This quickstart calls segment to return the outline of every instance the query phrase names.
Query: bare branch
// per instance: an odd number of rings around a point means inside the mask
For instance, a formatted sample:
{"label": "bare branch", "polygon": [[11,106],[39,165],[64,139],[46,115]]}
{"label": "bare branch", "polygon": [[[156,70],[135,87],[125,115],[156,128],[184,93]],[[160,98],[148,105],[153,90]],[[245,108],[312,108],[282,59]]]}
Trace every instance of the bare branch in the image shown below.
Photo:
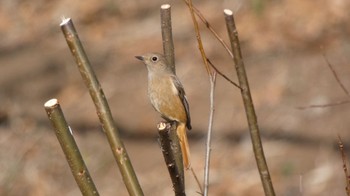
{"label": "bare branch", "polygon": [[208,64],[207,58],[204,50],[203,46],[199,29],[198,23],[194,14],[192,2],[192,0],[188,0],[188,5],[191,15],[195,30],[196,34],[197,41],[198,43],[198,47],[200,51],[202,58],[204,64],[207,72],[210,77],[212,77],[212,73]]}
{"label": "bare branch", "polygon": [[77,145],[74,139],[73,134],[65,119],[64,115],[60,106],[57,99],[51,99],[45,103],[45,109],[47,113],[49,119],[54,128],[57,138],[66,157],[68,164],[82,194],[85,195],[98,196],[99,194],[91,177],[87,168]]}
{"label": "bare branch", "polygon": [[237,84],[231,80],[224,74],[220,71],[218,70],[216,66],[214,66],[214,64],[207,58],[208,63],[209,63],[214,70],[221,76],[229,82],[238,88],[241,89],[241,87]]}
{"label": "bare branch", "polygon": [[326,62],[336,80],[338,84],[341,88],[345,94],[346,94],[348,99],[347,100],[335,102],[323,104],[313,104],[306,106],[302,106],[296,108],[301,110],[315,108],[321,108],[332,107],[340,105],[347,104],[350,102],[350,95],[348,91],[345,87],[343,83],[341,81],[338,75],[333,66],[329,61],[325,54],[323,54],[324,59]]}
{"label": "bare branch", "polygon": [[201,184],[192,166],[190,169],[192,173],[192,174],[194,177],[197,184],[199,188],[200,192],[196,192],[199,193],[201,195],[203,195],[203,189]]}
{"label": "bare branch", "polygon": [[304,109],[319,108],[323,108],[337,106],[350,103],[350,100],[344,100],[346,101],[341,101],[332,103],[322,104],[314,104],[306,106],[297,107],[297,109],[306,110]]}
{"label": "bare branch", "polygon": [[349,99],[350,97],[350,95],[348,91],[345,87],[344,84],[343,84],[338,76],[338,75],[333,66],[329,61],[325,54],[323,54],[324,59],[326,62],[337,82],[343,91],[347,96]]}
{"label": "bare branch", "polygon": [[343,165],[344,175],[345,173],[346,189],[345,187],[347,195],[350,196],[350,176],[348,171],[347,160],[346,153],[345,155],[344,145],[342,141],[340,136],[338,134],[338,144],[340,152],[342,157]]}
{"label": "bare branch", "polygon": [[163,45],[163,51],[166,58],[168,62],[171,66],[174,71],[176,74],[175,61],[174,46],[172,33],[171,14],[171,6],[168,4],[164,4],[162,5],[161,6],[160,12],[161,24],[162,37]]}
{"label": "bare branch", "polygon": [[[171,124],[169,123],[164,123],[162,122],[157,125],[160,141],[160,143],[164,158],[166,164],[172,181],[174,191],[176,196],[185,196],[185,186],[184,171],[182,161],[181,150],[179,142],[177,138],[176,129],[176,123]],[[178,167],[181,165],[183,167]]]}
{"label": "bare branch", "polygon": [[[200,11],[193,5],[191,0],[184,0],[184,1],[190,9],[191,15],[193,20],[195,20],[194,22],[194,26],[196,31],[196,35],[198,42],[199,47],[202,57],[202,59],[204,55],[206,57],[202,44],[201,39],[199,32],[197,20],[196,22],[195,18],[194,13],[198,16],[205,25],[211,32],[214,36],[222,45],[231,57],[232,59],[233,57],[233,55],[231,51],[228,46],[218,34],[211,26],[209,22],[208,22]],[[205,63],[206,67],[208,62],[212,68],[221,76],[236,87],[240,88],[238,84],[237,84],[231,80],[225,75],[220,71],[217,68],[208,58],[206,58],[207,63]],[[208,72],[208,67],[207,70]]]}
{"label": "bare branch", "polygon": [[[163,153],[167,153],[171,157],[166,158],[165,154],[164,155],[165,161],[167,165],[171,179],[172,179],[174,190],[176,195],[180,195],[185,194],[185,186],[184,182],[185,180],[183,160],[179,139],[176,133],[176,124],[175,124],[163,131],[159,130],[159,134],[161,138],[161,142],[167,142],[171,143],[171,148],[166,148],[168,144],[163,144]],[[171,7],[168,3],[161,6],[160,12],[161,24],[162,38],[163,48],[164,54],[168,62],[171,66],[175,73],[176,70],[175,65],[175,59],[173,38],[172,33],[171,11]],[[174,160],[174,162],[170,164],[169,158]]]}
{"label": "bare branch", "polygon": [[259,129],[253,101],[251,96],[250,89],[241,51],[240,47],[240,43],[238,38],[238,34],[234,20],[233,16],[233,12],[231,10],[225,9],[224,12],[226,24],[229,36],[234,57],[233,59],[235,66],[239,82],[241,89],[241,93],[247,117],[248,124],[254,152],[260,176],[265,193],[266,196],[274,196],[275,194],[269,171],[268,167],[264,153]]}
{"label": "bare branch", "polygon": [[[233,57],[233,55],[229,47],[218,34],[212,27],[209,22],[208,22],[200,11],[193,5],[192,6],[193,10],[195,13],[201,20],[205,25],[212,33],[214,36],[221,44],[225,49],[228,54],[229,54],[232,59]],[[184,1],[189,7],[189,0],[184,0]]]}
{"label": "bare branch", "polygon": [[143,193],[137,178],[126,149],[119,135],[119,132],[115,123],[112,116],[109,106],[101,86],[92,68],[79,38],[76,30],[71,19],[66,19],[60,24],[61,28],[72,54],[75,59],[84,82],[88,89],[89,89],[90,95],[95,105],[96,111],[103,128],[105,132],[112,151],[115,159],[117,162],[124,181],[126,187],[130,195],[135,195],[139,196],[143,195]]}
{"label": "bare branch", "polygon": [[204,196],[206,196],[208,195],[209,185],[209,175],[210,161],[211,149],[211,145],[212,131],[213,123],[214,109],[215,111],[214,104],[214,96],[216,77],[216,73],[214,70],[212,77],[210,77],[210,111],[208,128],[206,146],[205,162],[204,177]]}

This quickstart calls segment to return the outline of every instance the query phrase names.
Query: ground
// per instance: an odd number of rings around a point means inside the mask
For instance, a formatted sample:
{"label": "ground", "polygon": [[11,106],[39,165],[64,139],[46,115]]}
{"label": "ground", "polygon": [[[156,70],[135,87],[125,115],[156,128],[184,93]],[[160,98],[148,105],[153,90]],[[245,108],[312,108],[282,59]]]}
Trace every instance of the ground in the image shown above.
{"label": "ground", "polygon": [[[101,195],[128,195],[100,124],[92,102],[61,32],[59,25],[63,16],[72,18],[88,55],[105,93],[145,195],[172,195],[172,188],[157,140],[156,124],[162,119],[152,108],[147,98],[147,70],[134,56],[153,51],[162,52],[159,9],[162,3],[171,3],[177,73],[185,88],[190,106],[193,130],[189,132],[192,160],[192,164],[199,178],[203,180],[204,154],[209,112],[209,81],[198,50],[194,30],[188,9],[182,1],[105,1],[89,0],[84,2],[58,1],[0,1],[0,168],[0,195],[80,195],[43,106],[46,101],[54,97],[58,99],[69,123],[91,174]],[[345,181],[340,154],[337,145],[337,136],[341,135],[348,153],[349,124],[350,104],[319,108],[307,108],[313,104],[326,104],[349,100],[349,96],[344,92],[327,65],[324,55],[332,65],[345,88],[350,89],[349,70],[350,34],[349,15],[350,2],[343,0],[330,1],[276,0],[263,1],[222,1],[193,1],[227,44],[228,40],[222,9],[231,9],[234,13],[250,85],[260,127],[266,158],[277,195],[345,195]],[[218,76],[215,92],[215,109],[210,177],[210,195],[264,195],[255,161],[243,106],[239,90]],[[233,81],[237,81],[234,64],[225,51],[204,25],[200,23],[203,42],[208,58]],[[190,172],[186,174],[187,195],[197,195],[198,189]]]}

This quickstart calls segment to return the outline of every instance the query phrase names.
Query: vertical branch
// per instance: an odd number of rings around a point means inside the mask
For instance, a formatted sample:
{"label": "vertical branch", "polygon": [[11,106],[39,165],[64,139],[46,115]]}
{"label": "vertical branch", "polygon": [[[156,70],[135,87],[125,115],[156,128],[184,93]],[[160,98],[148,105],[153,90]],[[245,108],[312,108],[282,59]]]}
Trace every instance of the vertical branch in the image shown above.
{"label": "vertical branch", "polygon": [[138,181],[125,147],[119,136],[119,132],[114,121],[109,107],[103,91],[101,85],[100,85],[87,57],[71,19],[64,19],[60,25],[63,33],[66,39],[68,45],[77,64],[82,77],[89,91],[96,108],[97,114],[108,139],[111,149],[115,158],[117,162],[124,181],[126,187],[130,195],[144,195]]}
{"label": "vertical branch", "polygon": [[[159,136],[161,142],[171,142],[171,147],[167,149],[165,143],[162,148],[163,153],[169,172],[170,176],[172,180],[175,193],[175,195],[185,195],[185,179],[183,161],[179,139],[176,133],[176,123],[169,128],[168,128],[162,131],[159,128]],[[162,35],[163,45],[163,49],[165,57],[170,64],[174,72],[176,72],[175,65],[174,43],[173,39],[171,23],[171,8],[169,4],[165,4],[160,7],[160,15]],[[167,162],[166,154],[173,160],[174,165],[169,165],[168,160]]]}
{"label": "vertical branch", "polygon": [[188,0],[188,1],[185,0],[189,8],[195,31],[199,50],[200,50],[201,56],[209,78],[211,86],[210,101],[211,99],[210,106],[210,115],[209,119],[208,130],[206,146],[205,162],[204,175],[204,186],[203,195],[206,196],[208,195],[209,181],[209,174],[210,156],[212,125],[213,121],[214,109],[213,100],[214,102],[214,89],[216,77],[216,71],[211,71],[209,64],[210,61],[208,59],[205,53],[202,41],[198,23],[194,12],[194,8],[192,2],[192,0]]}
{"label": "vertical branch", "polygon": [[338,134],[338,144],[340,152],[342,157],[343,165],[344,174],[345,174],[346,187],[345,189],[348,196],[350,196],[350,176],[348,171],[347,160],[346,155],[344,149],[344,145],[342,141],[340,136]]}
{"label": "vertical branch", "polygon": [[[168,63],[170,63],[175,73],[175,67],[174,46],[172,34],[171,12],[171,7],[169,4],[165,4],[163,5],[162,5],[160,10],[161,22],[161,26],[163,45],[164,54],[167,59]],[[175,149],[181,149],[180,143],[178,137],[176,133],[176,129],[172,129],[168,132],[165,133],[169,134],[169,136],[172,142],[173,148],[170,148],[168,153],[171,153],[175,160],[175,167],[177,167],[177,170],[179,174],[183,180],[182,183],[184,183],[184,171],[183,160],[181,150],[179,151]],[[184,186],[184,184],[182,185],[177,185],[180,186]],[[177,181],[180,182],[182,181]]]}
{"label": "vertical branch", "polygon": [[210,78],[210,112],[208,129],[206,145],[205,163],[204,180],[204,196],[206,196],[208,195],[209,185],[209,175],[210,161],[211,147],[212,129],[214,112],[215,108],[214,107],[214,94],[216,78],[216,72],[213,72],[213,76],[211,77]]}
{"label": "vertical branch", "polygon": [[239,42],[238,35],[235,24],[233,16],[233,12],[231,10],[225,9],[224,12],[228,33],[230,40],[233,54],[234,58],[233,58],[239,82],[241,88],[241,92],[247,117],[250,134],[252,141],[253,148],[259,172],[265,193],[265,195],[270,196],[275,195],[274,190],[264,153],[260,135],[259,130],[257,119],[251,95],[248,81],[244,65]]}
{"label": "vertical branch", "polygon": [[99,195],[99,194],[91,177],[87,168],[81,155],[78,147],[74,139],[71,131],[64,117],[64,115],[58,102],[57,99],[51,99],[44,104],[45,109],[47,113],[49,119],[55,130],[55,133],[68,162],[69,166],[81,192],[84,195],[95,196]]}
{"label": "vertical branch", "polygon": [[[157,127],[160,138],[160,143],[163,155],[170,175],[172,181],[173,187],[175,194],[175,196],[186,196],[185,192],[184,173],[183,167],[181,168],[178,167],[180,161],[182,164],[182,157],[180,156],[181,160],[176,160],[180,157],[176,155],[179,154],[181,155],[181,149],[178,143],[180,143],[179,142],[176,135],[176,123],[172,123],[172,125],[169,123],[159,123]],[[174,137],[173,138],[172,134],[175,134],[176,139],[174,141]]]}
{"label": "vertical branch", "polygon": [[161,6],[160,12],[161,22],[162,37],[163,43],[163,51],[166,58],[168,62],[171,66],[175,74],[176,73],[175,62],[174,46],[172,34],[171,14],[171,6],[168,4],[164,4],[162,5]]}

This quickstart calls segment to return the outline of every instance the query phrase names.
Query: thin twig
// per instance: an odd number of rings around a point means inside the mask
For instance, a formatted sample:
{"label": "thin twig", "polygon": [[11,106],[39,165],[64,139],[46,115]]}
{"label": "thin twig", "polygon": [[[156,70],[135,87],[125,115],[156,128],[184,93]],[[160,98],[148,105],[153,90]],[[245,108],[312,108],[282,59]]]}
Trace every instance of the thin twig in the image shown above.
{"label": "thin twig", "polygon": [[200,192],[196,192],[199,193],[201,195],[203,195],[203,188],[193,168],[194,167],[190,167],[190,169],[192,173],[192,174],[194,177],[197,184],[199,188]]}
{"label": "thin twig", "polygon": [[343,168],[345,176],[346,183],[346,187],[345,189],[348,196],[350,196],[350,176],[348,170],[347,162],[347,158],[344,150],[344,145],[342,141],[340,136],[338,134],[338,144],[339,148],[342,158],[343,164]]}
{"label": "thin twig", "polygon": [[207,58],[208,63],[209,63],[214,70],[221,76],[229,82],[238,88],[241,89],[241,87],[237,84],[231,80],[224,74],[220,71],[218,70],[216,66],[214,66],[214,64]]}
{"label": "thin twig", "polygon": [[[192,19],[195,18],[193,13],[195,13],[201,20],[205,25],[211,32],[214,36],[222,45],[231,57],[232,59],[233,57],[233,55],[227,44],[224,41],[212,27],[209,22],[208,22],[200,11],[193,5],[191,0],[184,0],[184,1],[190,9],[191,13]],[[220,71],[218,69],[207,57],[206,60],[208,64],[221,76],[236,87],[240,88],[239,85],[234,82],[225,75]],[[197,23],[197,26],[195,25],[197,40],[201,40],[200,39],[200,33],[198,37],[197,29],[199,33],[197,20],[193,23]],[[204,54],[205,57],[204,48],[202,53],[201,47],[200,50],[203,58],[203,52]],[[198,41],[200,47],[200,45],[202,45],[202,41]]]}
{"label": "thin twig", "polygon": [[306,106],[302,106],[296,108],[298,109],[305,110],[305,109],[316,108],[323,108],[337,106],[350,103],[350,100],[343,100],[345,101],[340,101],[332,103],[322,104],[314,104]]}
{"label": "thin twig", "polygon": [[345,87],[344,84],[343,84],[338,76],[338,75],[333,66],[329,61],[325,54],[323,54],[324,59],[326,62],[337,82],[343,91],[347,96],[349,99],[350,97],[350,95],[348,91]]}
{"label": "thin twig", "polygon": [[350,103],[350,95],[348,91],[340,79],[332,64],[329,61],[325,54],[323,54],[324,59],[326,62],[332,73],[338,84],[343,91],[346,95],[348,99],[347,100],[335,102],[323,104],[314,104],[306,106],[297,107],[297,109],[302,109],[302,110],[306,109],[315,108],[323,108],[336,106]]}
{"label": "thin twig", "polygon": [[[211,31],[214,36],[221,44],[225,49],[228,54],[229,54],[232,59],[233,57],[233,55],[229,47],[224,41],[212,27],[209,22],[208,22],[200,11],[193,5],[192,4],[192,8],[195,13],[201,20],[210,31]],[[184,0],[184,1],[189,7],[189,0]]]}
{"label": "thin twig", "polygon": [[119,132],[115,123],[112,116],[108,103],[104,94],[101,86],[91,66],[71,19],[67,18],[69,19],[64,19],[60,25],[65,38],[73,56],[75,59],[84,82],[88,89],[95,105],[96,111],[103,128],[105,132],[112,151],[115,158],[117,162],[124,181],[126,187],[130,195],[137,196],[143,195],[143,193],[137,178],[126,149],[119,135]]}
{"label": "thin twig", "polygon": [[70,129],[65,119],[64,115],[60,106],[57,99],[51,99],[44,104],[45,109],[47,113],[49,119],[55,130],[55,133],[63,151],[65,155],[70,168],[75,179],[82,194],[83,195],[91,195],[98,196],[99,194],[91,177],[87,168],[77,145],[74,139],[73,134]]}
{"label": "thin twig", "polygon": [[265,193],[266,196],[274,196],[275,194],[273,186],[264,153],[259,129],[256,115],[251,95],[247,76],[244,65],[243,58],[241,53],[240,44],[238,37],[238,33],[236,27],[233,16],[233,11],[226,9],[224,11],[225,19],[229,37],[230,38],[231,46],[234,56],[233,60],[234,62],[238,78],[241,89],[241,93],[244,104],[245,110],[247,117],[248,124],[254,152],[260,176]]}
{"label": "thin twig", "polygon": [[178,166],[177,168],[178,162],[182,162],[182,157],[180,160],[176,160],[178,156],[176,155],[180,154],[181,156],[181,149],[179,144],[179,140],[177,139],[174,140],[172,136],[171,136],[174,132],[176,137],[176,123],[172,123],[174,124],[172,125],[169,123],[164,123],[162,122],[157,125],[160,141],[160,143],[165,162],[167,166],[172,182],[174,191],[176,196],[185,196],[185,183],[184,181],[183,166],[181,171]]}
{"label": "thin twig", "polygon": [[188,0],[188,5],[191,15],[195,30],[196,34],[197,41],[198,43],[198,47],[200,51],[203,62],[205,66],[207,72],[210,77],[212,77],[212,73],[208,64],[207,58],[206,56],[202,42],[200,33],[198,23],[194,14],[193,6],[192,4],[192,0]]}
{"label": "thin twig", "polygon": [[213,72],[212,78],[211,76],[210,79],[210,109],[209,120],[207,136],[206,147],[205,161],[204,178],[204,196],[206,196],[208,195],[209,185],[209,175],[210,161],[211,149],[212,129],[213,125],[214,107],[214,94],[216,78],[216,72]]}

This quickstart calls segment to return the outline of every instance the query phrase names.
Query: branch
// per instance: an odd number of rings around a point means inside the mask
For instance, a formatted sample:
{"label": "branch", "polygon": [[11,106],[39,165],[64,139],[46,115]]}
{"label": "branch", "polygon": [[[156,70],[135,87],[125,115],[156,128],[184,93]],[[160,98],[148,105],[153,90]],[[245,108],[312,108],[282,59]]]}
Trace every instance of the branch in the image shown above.
{"label": "branch", "polygon": [[348,91],[345,87],[343,83],[341,82],[340,78],[339,78],[337,73],[330,62],[329,61],[325,54],[323,54],[324,59],[331,71],[337,82],[343,91],[347,96],[349,99],[350,97],[350,95]]}
{"label": "branch", "polygon": [[66,157],[68,164],[82,194],[85,195],[93,195],[98,196],[99,194],[85,164],[81,154],[72,134],[73,134],[66,121],[63,113],[57,99],[51,99],[44,104],[45,109],[47,113],[49,119],[54,128],[57,138]]}
{"label": "branch", "polygon": [[202,54],[202,58],[206,58],[207,63],[205,63],[206,67],[208,62],[210,66],[221,76],[236,87],[240,88],[238,84],[237,84],[231,80],[225,75],[220,71],[217,68],[205,55],[200,36],[199,31],[198,24],[196,20],[195,19],[194,13],[198,16],[205,25],[211,32],[214,36],[222,45],[231,57],[232,59],[233,57],[233,55],[226,43],[223,40],[211,26],[209,23],[197,8],[193,5],[191,0],[184,0],[184,1],[187,5],[189,8],[191,13],[192,19],[193,20],[196,32],[196,35],[198,42],[201,54]]}
{"label": "branch", "polygon": [[216,68],[216,66],[214,66],[214,64],[207,58],[208,63],[211,65],[211,66],[217,73],[218,74],[220,75],[229,82],[241,90],[242,90],[240,86],[231,80],[229,78]]}
{"label": "branch", "polygon": [[181,155],[181,150],[179,142],[177,138],[176,131],[176,123],[172,123],[172,126],[170,123],[166,123],[161,122],[157,126],[160,139],[160,143],[165,162],[167,166],[172,182],[174,191],[176,196],[186,196],[185,192],[184,173],[182,156],[178,156],[179,154]]}
{"label": "branch", "polygon": [[233,16],[233,12],[231,10],[225,9],[224,12],[227,29],[230,40],[234,58],[233,59],[235,66],[239,82],[241,89],[241,93],[246,113],[254,152],[260,176],[265,193],[265,195],[270,196],[274,196],[275,194],[273,186],[268,168],[265,157],[262,144],[256,115],[251,95],[247,76],[244,65],[243,58],[241,52],[237,29],[236,28]]}
{"label": "branch", "polygon": [[109,142],[112,151],[115,158],[117,162],[124,181],[126,187],[130,195],[144,195],[138,181],[125,147],[121,139],[120,140],[119,132],[115,123],[114,123],[112,115],[106,99],[101,86],[91,66],[86,54],[80,41],[77,33],[73,24],[72,20],[68,18],[69,19],[64,19],[60,25],[68,45],[77,64],[82,77],[85,84],[89,90],[92,99],[95,105],[96,111],[98,116]]}
{"label": "branch", "polygon": [[321,108],[330,107],[337,106],[350,103],[350,100],[343,100],[345,101],[340,101],[332,103],[322,104],[314,104],[306,106],[302,106],[296,108],[298,109],[302,109],[301,110],[313,108]]}
{"label": "branch", "polygon": [[216,78],[216,72],[213,72],[212,78],[211,76],[210,79],[210,111],[208,128],[207,137],[206,147],[205,162],[204,181],[204,196],[206,196],[208,195],[209,183],[209,175],[210,161],[211,147],[212,129],[213,125],[214,107],[214,94]]}
{"label": "branch", "polygon": [[[210,24],[205,18],[201,12],[193,5],[191,5],[192,7],[192,9],[195,13],[201,20],[205,25],[212,33],[214,36],[221,44],[225,49],[228,54],[229,54],[232,59],[233,57],[233,55],[229,47],[218,34],[212,27]],[[189,0],[184,0],[185,3],[190,7]]]}
{"label": "branch", "polygon": [[306,109],[315,108],[320,108],[331,107],[340,105],[347,104],[350,102],[350,95],[348,91],[345,87],[343,83],[341,82],[340,78],[339,78],[337,73],[333,67],[333,66],[329,61],[325,54],[323,54],[324,59],[326,62],[336,80],[338,84],[346,95],[348,99],[347,100],[330,103],[322,104],[314,104],[306,106],[297,107],[297,109],[302,109],[302,110]]}
{"label": "branch", "polygon": [[202,58],[204,64],[207,72],[210,77],[212,77],[212,73],[208,64],[207,58],[204,50],[203,46],[199,29],[198,23],[195,17],[193,9],[192,0],[188,0],[188,5],[191,15],[195,30],[196,34],[197,41],[198,43],[198,47],[200,51]]}
{"label": "branch", "polygon": [[175,63],[174,46],[172,34],[171,15],[171,6],[168,4],[162,4],[161,7],[160,11],[161,23],[162,36],[163,48],[164,54],[168,62],[171,66],[174,71],[175,74],[176,72]]}
{"label": "branch", "polygon": [[[162,38],[163,48],[164,54],[167,59],[168,63],[170,63],[175,73],[176,68],[175,67],[175,63],[174,46],[172,34],[171,11],[171,7],[169,4],[165,4],[161,6],[160,12],[161,24]],[[181,193],[180,188],[182,187],[184,193],[184,170],[182,154],[180,148],[181,150],[179,139],[176,133],[176,127],[177,125],[175,123],[175,129],[170,129],[169,138],[172,142],[172,147],[168,153],[172,155],[175,161],[176,172],[177,170],[179,175],[178,177],[182,179],[182,181],[173,181],[173,186],[175,187],[179,187],[178,191],[174,188],[175,193]],[[171,172],[169,177],[173,178]],[[181,183],[175,185],[174,183]]]}
{"label": "branch", "polygon": [[338,144],[340,152],[342,157],[343,165],[344,175],[345,173],[346,189],[345,187],[347,195],[350,196],[350,176],[348,170],[347,164],[347,160],[346,155],[344,150],[344,146],[340,136],[338,134]]}

